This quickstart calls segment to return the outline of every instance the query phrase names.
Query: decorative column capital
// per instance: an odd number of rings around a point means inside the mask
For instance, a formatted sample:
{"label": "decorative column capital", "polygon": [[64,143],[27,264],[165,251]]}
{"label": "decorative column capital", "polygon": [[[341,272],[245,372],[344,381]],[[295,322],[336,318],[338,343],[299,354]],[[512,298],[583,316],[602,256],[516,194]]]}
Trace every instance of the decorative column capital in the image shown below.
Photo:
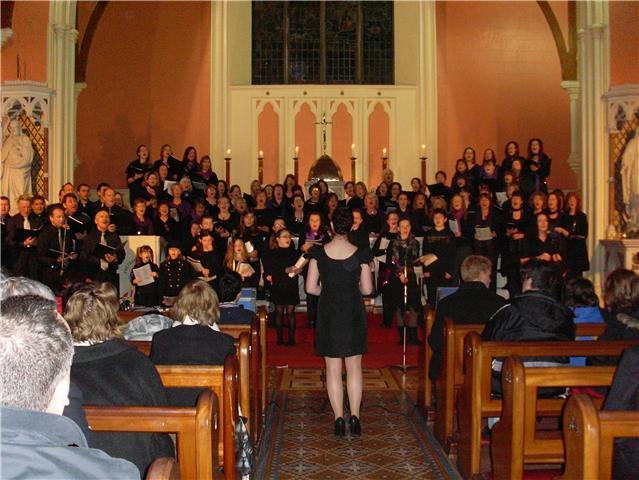
{"label": "decorative column capital", "polygon": [[568,80],[560,82],[560,87],[567,91],[570,96],[571,100],[577,100],[580,93],[580,82],[573,80]]}
{"label": "decorative column capital", "polygon": [[56,36],[56,37],[60,38],[64,36],[65,32],[69,27],[67,25],[61,24],[53,24],[52,27],[53,31]]}
{"label": "decorative column capital", "polygon": [[74,44],[78,42],[77,41],[79,37],[79,33],[77,29],[72,28],[68,28],[65,33],[66,38],[67,40],[71,40]]}
{"label": "decorative column capital", "polygon": [[13,36],[14,31],[10,28],[2,28],[1,31],[1,46],[4,46]]}

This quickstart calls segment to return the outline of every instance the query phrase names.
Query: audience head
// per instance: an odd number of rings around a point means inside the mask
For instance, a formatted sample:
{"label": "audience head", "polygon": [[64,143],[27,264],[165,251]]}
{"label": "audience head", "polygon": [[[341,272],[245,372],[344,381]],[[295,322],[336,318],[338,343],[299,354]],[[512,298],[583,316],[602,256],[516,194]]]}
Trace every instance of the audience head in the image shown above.
{"label": "audience head", "polygon": [[480,282],[484,284],[486,288],[490,288],[491,281],[492,261],[486,257],[478,255],[471,255],[466,257],[462,263],[460,269],[461,277],[464,282]]}
{"label": "audience head", "polygon": [[219,318],[219,304],[218,297],[214,289],[206,282],[199,280],[193,280],[185,285],[180,292],[169,313],[170,317],[179,322],[184,322],[188,317],[202,325],[209,326],[216,324]]}
{"label": "audience head", "polygon": [[353,217],[352,213],[349,209],[343,208],[338,208],[335,212],[333,218],[333,227],[335,234],[340,235],[346,235],[352,229],[353,221]]}
{"label": "audience head", "polygon": [[567,282],[564,295],[564,304],[569,307],[595,307],[599,305],[599,299],[596,293],[593,285],[591,281],[585,278],[573,278]]}
{"label": "audience head", "polygon": [[604,299],[606,307],[611,311],[626,310],[631,309],[638,306],[639,298],[639,282],[635,273],[629,269],[618,268],[608,275],[605,282],[604,289]]}
{"label": "audience head", "polygon": [[217,286],[217,290],[219,295],[219,301],[223,303],[232,302],[236,301],[240,295],[242,287],[242,276],[236,272],[227,272],[220,278]]}
{"label": "audience head", "polygon": [[560,289],[562,277],[556,266],[549,262],[534,258],[522,266],[521,274],[522,278],[522,291],[538,291],[549,296],[556,297]]}
{"label": "audience head", "polygon": [[66,305],[64,317],[68,323],[75,342],[88,342],[89,344],[100,343],[120,336],[118,325],[119,321],[118,314],[118,296],[116,290],[111,283],[104,282],[85,286],[76,291],[69,299]]}
{"label": "audience head", "polygon": [[53,292],[50,288],[39,282],[25,277],[5,277],[0,283],[0,301],[13,296],[23,296],[34,295],[42,297],[52,302],[56,302],[56,298]]}
{"label": "audience head", "polygon": [[61,414],[68,403],[70,369],[74,352],[73,343],[69,329],[57,312],[55,302],[36,295],[23,295],[6,298],[0,303],[0,374],[0,402],[2,406]]}

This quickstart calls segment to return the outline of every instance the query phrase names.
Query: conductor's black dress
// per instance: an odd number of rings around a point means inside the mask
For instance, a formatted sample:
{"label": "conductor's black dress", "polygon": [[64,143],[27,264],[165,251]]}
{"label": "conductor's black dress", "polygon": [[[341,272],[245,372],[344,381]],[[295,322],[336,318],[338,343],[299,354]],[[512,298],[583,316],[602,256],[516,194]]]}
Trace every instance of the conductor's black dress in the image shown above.
{"label": "conductor's black dress", "polygon": [[318,305],[318,317],[316,331],[316,354],[322,356],[340,358],[363,354],[367,352],[367,319],[360,287],[361,264],[368,264],[371,260],[369,252],[359,249],[351,256],[343,260],[335,260],[327,256],[323,248],[312,249],[313,255],[317,262],[322,288]]}

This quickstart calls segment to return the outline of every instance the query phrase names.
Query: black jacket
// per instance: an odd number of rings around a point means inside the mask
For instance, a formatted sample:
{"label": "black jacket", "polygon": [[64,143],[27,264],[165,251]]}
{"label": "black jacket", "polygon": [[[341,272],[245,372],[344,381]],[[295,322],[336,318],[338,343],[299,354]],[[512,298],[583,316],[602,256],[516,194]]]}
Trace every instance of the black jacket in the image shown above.
{"label": "black jacket", "polygon": [[[637,346],[625,350],[615,374],[611,388],[602,410],[613,411],[639,411],[639,384],[637,380],[639,376],[639,347]],[[614,445],[612,478],[619,479],[626,479],[635,478],[639,469],[639,439],[635,438],[616,439]]]}
{"label": "black jacket", "polygon": [[446,317],[450,318],[456,324],[486,324],[497,310],[504,306],[506,302],[503,298],[490,290],[482,282],[468,282],[462,284],[456,292],[440,300],[437,306],[436,317],[428,341],[433,353],[429,368],[429,376],[433,381],[437,376],[442,365],[443,333]]}
{"label": "black jacket", "polygon": [[[235,353],[234,341],[231,336],[214,330],[207,326],[199,325],[181,325],[156,332],[153,336],[150,355],[149,357],[154,364],[159,365],[223,365],[227,355]],[[185,406],[194,406],[201,389],[169,388],[167,390],[169,401],[172,405]]]}
{"label": "black jacket", "polygon": [[[574,314],[570,309],[553,298],[538,291],[528,291],[515,297],[500,309],[491,317],[482,334],[482,339],[488,341],[574,341],[575,333]],[[546,357],[541,360],[548,362],[568,363],[568,357]],[[535,359],[526,357],[526,360],[530,361]]]}
{"label": "black jacket", "polygon": [[[71,379],[82,391],[85,405],[152,406],[168,406],[165,388],[154,366],[145,355],[121,341],[113,339],[105,342],[89,346],[76,346],[71,371]],[[143,477],[149,465],[158,457],[174,456],[174,448],[170,436],[165,434],[103,432],[92,432],[90,447],[98,448],[115,457],[124,458],[136,464]]]}
{"label": "black jacket", "polygon": [[[606,325],[605,329],[602,335],[598,337],[598,341],[616,341],[639,340],[639,309],[636,310],[604,311],[604,321]],[[588,365],[617,365],[619,357],[600,356],[598,357],[588,357]]]}

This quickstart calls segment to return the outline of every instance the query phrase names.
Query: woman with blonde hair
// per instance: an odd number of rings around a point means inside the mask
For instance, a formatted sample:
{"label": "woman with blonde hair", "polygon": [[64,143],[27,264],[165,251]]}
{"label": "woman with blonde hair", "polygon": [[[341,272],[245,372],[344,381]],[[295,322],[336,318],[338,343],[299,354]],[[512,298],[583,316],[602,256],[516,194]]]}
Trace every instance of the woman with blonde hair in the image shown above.
{"label": "woman with blonde hair", "polygon": [[[71,371],[71,380],[83,392],[83,404],[88,405],[145,406],[168,406],[165,389],[154,366],[145,355],[121,340],[118,325],[118,299],[116,289],[109,283],[97,283],[80,288],[68,300],[64,316],[71,330],[76,345]],[[142,477],[155,458],[174,456],[173,442],[167,434],[102,432],[93,432],[89,441],[90,447],[103,450],[113,457],[124,458],[136,464]]]}
{"label": "woman with blonde hair", "polygon": [[[226,356],[235,353],[233,338],[219,331],[217,324],[220,314],[218,297],[214,289],[206,282],[199,280],[193,280],[184,286],[169,312],[169,316],[173,319],[173,327],[154,333],[149,359],[157,365],[175,364],[198,365],[223,365]],[[199,389],[169,389],[168,393],[171,404],[183,406],[191,406],[195,405]]]}

